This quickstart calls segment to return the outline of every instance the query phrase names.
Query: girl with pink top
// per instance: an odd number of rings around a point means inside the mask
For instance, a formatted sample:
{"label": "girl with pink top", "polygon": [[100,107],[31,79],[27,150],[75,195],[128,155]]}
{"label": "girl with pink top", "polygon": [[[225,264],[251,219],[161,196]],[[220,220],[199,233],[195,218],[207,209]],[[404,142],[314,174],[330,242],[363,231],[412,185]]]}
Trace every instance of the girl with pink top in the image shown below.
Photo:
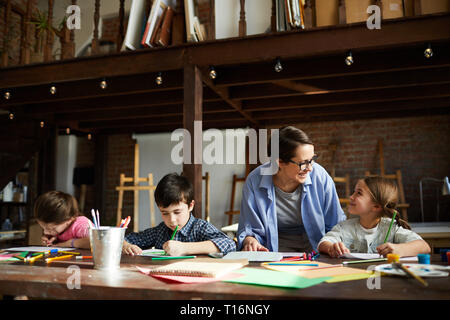
{"label": "girl with pink top", "polygon": [[34,205],[34,215],[38,223],[43,228],[42,244],[49,246],[56,245],[62,247],[90,248],[89,233],[89,229],[90,223],[89,219],[82,215],[79,211],[76,199],[72,196],[63,192],[57,191],[50,191],[39,196]]}

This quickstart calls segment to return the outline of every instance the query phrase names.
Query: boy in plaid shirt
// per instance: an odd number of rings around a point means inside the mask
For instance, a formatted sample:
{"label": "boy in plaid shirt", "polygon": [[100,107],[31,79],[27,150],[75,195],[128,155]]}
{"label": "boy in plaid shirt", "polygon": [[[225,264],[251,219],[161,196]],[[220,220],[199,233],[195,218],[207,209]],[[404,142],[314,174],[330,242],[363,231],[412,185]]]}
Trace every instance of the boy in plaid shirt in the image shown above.
{"label": "boy in plaid shirt", "polygon": [[[156,187],[155,194],[155,201],[162,214],[163,221],[156,227],[147,229],[141,232],[128,234],[125,238],[123,248],[123,252],[130,255],[141,254],[143,249],[154,247],[158,249],[164,249],[166,254],[177,256],[183,255],[217,253],[220,252],[224,254],[236,250],[235,242],[209,222],[194,217],[191,212],[194,207],[193,192],[193,187],[191,183],[187,178],[174,173],[172,173],[163,177]],[[178,225],[178,230],[173,240],[170,240],[173,233]]]}

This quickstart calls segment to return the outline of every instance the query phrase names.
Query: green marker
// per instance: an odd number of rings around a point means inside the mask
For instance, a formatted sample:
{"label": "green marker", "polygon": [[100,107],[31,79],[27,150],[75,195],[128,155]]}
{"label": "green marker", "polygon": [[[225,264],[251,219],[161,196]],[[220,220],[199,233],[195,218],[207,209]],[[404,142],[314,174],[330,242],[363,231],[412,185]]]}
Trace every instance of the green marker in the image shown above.
{"label": "green marker", "polygon": [[185,259],[196,258],[196,256],[166,256],[162,257],[152,257],[152,260],[163,260],[180,259]]}
{"label": "green marker", "polygon": [[398,211],[394,210],[394,213],[392,217],[390,225],[385,238],[384,241],[385,244],[387,241],[392,228],[395,218],[397,214],[397,212]]}
{"label": "green marker", "polygon": [[172,235],[170,240],[173,240],[178,230],[178,225],[177,225]]}

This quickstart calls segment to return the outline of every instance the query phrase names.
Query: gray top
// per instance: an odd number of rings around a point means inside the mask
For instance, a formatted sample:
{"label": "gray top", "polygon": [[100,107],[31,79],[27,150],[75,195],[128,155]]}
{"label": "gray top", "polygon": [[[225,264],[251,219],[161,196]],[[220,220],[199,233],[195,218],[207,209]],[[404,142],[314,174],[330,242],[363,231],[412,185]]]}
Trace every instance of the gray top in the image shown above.
{"label": "gray top", "polygon": [[278,231],[279,252],[285,252],[296,251],[303,252],[312,250],[309,240],[303,225],[301,214],[301,200],[303,188],[302,183],[294,192],[290,193],[284,192],[275,185],[276,208]]}
{"label": "gray top", "polygon": [[[367,229],[361,226],[359,222],[359,217],[343,221],[333,227],[320,241],[318,247],[322,241],[328,241],[333,243],[342,242],[351,252],[358,253],[377,253],[376,248],[383,243],[391,222],[390,218],[383,217],[377,226],[371,229]],[[395,221],[387,241],[391,243],[404,243],[422,239],[419,235],[412,231],[404,228],[398,225]]]}

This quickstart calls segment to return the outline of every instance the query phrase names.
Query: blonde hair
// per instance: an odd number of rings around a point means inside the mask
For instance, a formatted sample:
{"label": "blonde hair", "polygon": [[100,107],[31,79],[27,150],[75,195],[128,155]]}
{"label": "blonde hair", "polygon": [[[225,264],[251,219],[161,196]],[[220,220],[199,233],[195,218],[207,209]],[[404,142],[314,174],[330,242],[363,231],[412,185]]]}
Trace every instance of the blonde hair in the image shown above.
{"label": "blonde hair", "polygon": [[[370,192],[373,202],[381,206],[382,210],[381,217],[387,217],[392,219],[398,203],[398,188],[396,183],[392,180],[377,176],[375,177],[365,177],[363,180],[368,188]],[[398,211],[395,218],[397,224],[406,229],[411,229],[408,223],[404,220],[399,218]]]}

